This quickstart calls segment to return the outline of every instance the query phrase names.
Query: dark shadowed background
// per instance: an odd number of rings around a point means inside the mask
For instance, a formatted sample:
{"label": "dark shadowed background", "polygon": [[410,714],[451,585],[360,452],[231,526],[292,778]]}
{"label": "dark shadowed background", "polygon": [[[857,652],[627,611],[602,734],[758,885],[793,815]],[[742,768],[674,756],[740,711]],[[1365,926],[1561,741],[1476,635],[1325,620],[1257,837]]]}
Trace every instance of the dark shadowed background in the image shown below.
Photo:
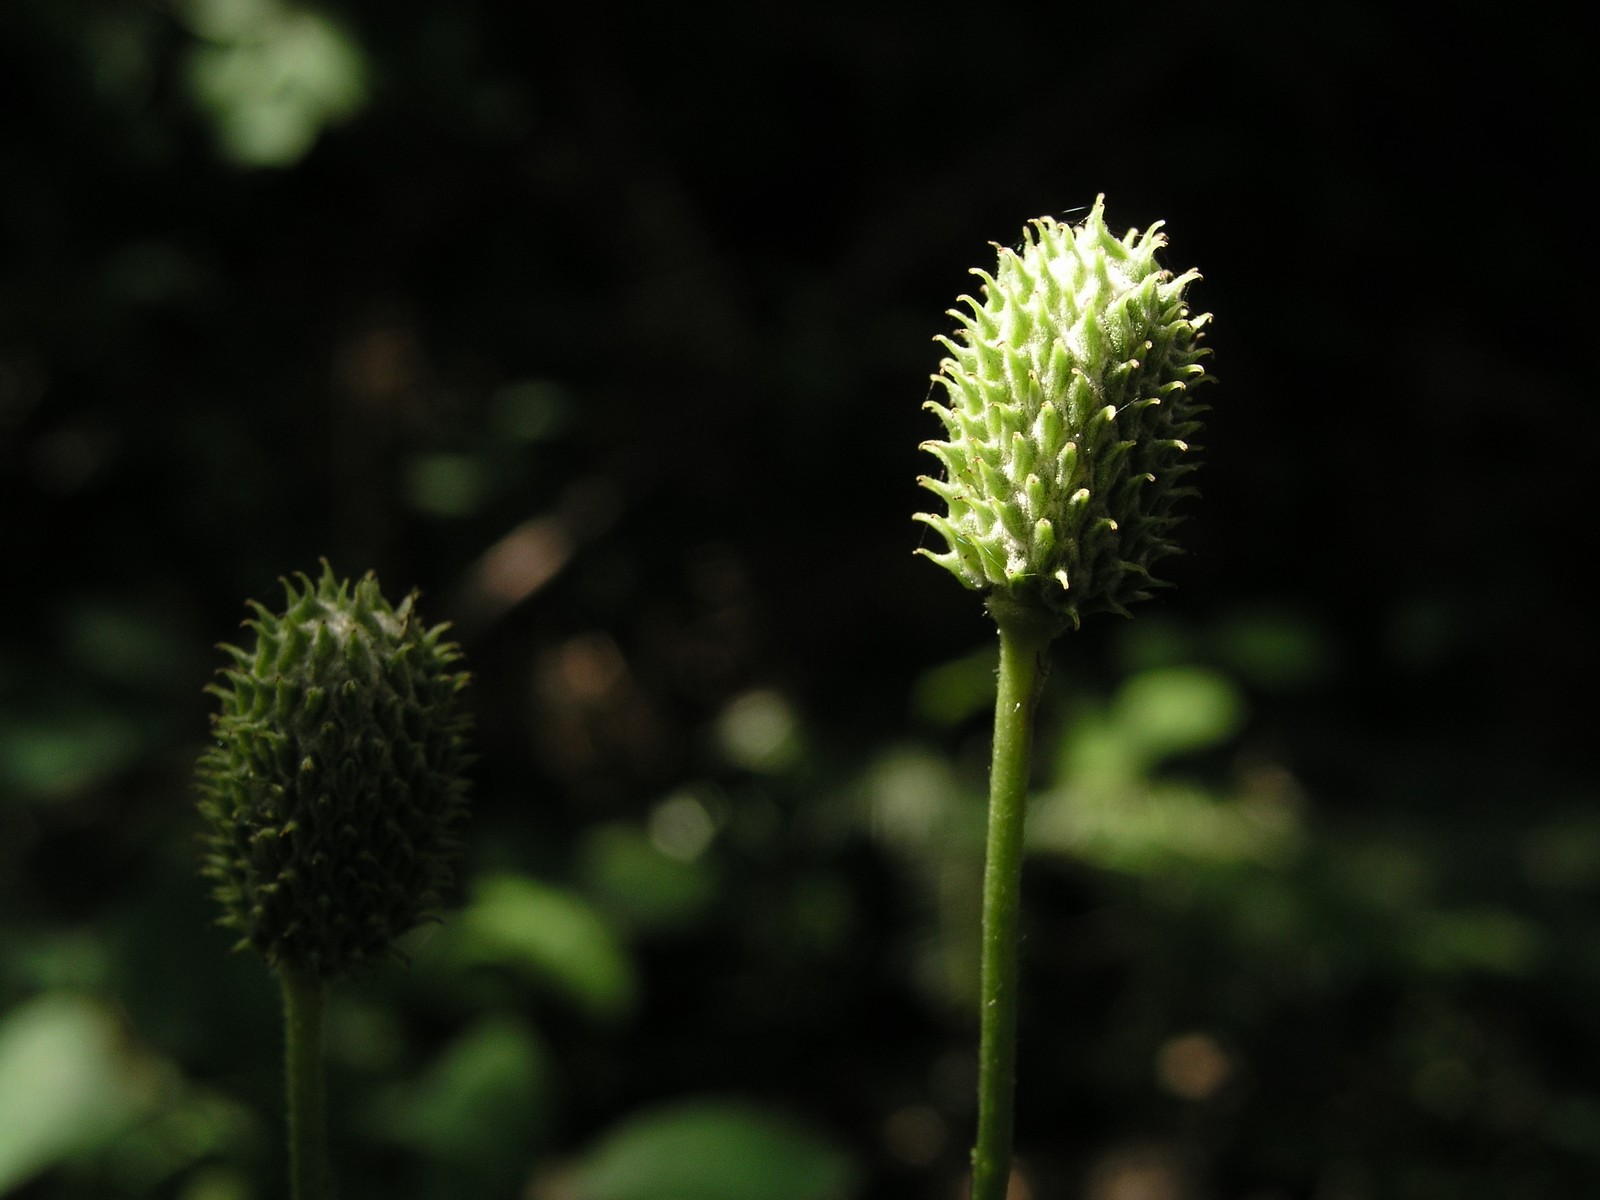
{"label": "dark shadowed background", "polygon": [[276,993],[257,960],[230,955],[196,868],[191,768],[207,737],[206,683],[253,596],[276,604],[280,577],[329,560],[454,623],[473,673],[480,762],[459,908],[407,940],[411,967],[377,969],[334,993],[330,1053],[336,1171],[347,1200],[956,1200],[973,1119],[975,930],[993,636],[978,597],[914,554],[933,417],[922,410],[952,304],[1034,215],[1070,216],[1104,192],[1113,229],[1167,221],[1169,266],[1201,270],[1192,303],[1215,316],[1206,465],[1169,594],[1061,640],[1043,707],[1027,898],[1016,1197],[1135,1200],[1579,1197],[1600,1186],[1600,810],[1592,761],[1596,637],[1584,571],[1597,439],[1591,275],[1592,41],[1531,5],[1463,4],[1411,18],[1384,4],[668,6],[253,0],[4,0],[0,30],[0,1196],[265,1200],[282,1194]]}

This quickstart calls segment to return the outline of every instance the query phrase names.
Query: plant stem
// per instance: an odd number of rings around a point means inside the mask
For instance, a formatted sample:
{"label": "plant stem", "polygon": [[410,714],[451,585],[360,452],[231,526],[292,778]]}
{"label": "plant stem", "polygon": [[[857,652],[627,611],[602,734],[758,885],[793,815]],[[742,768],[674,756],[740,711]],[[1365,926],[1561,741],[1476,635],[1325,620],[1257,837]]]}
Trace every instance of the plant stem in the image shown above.
{"label": "plant stem", "polygon": [[999,628],[999,664],[983,894],[978,1129],[973,1155],[972,1200],[1004,1200],[1008,1188],[1012,1148],[1015,1081],[1019,926],[1025,814],[1031,758],[1033,711],[1042,672],[1042,659],[1054,632],[1025,614],[991,603],[990,608]]}
{"label": "plant stem", "polygon": [[291,1195],[294,1200],[328,1200],[331,1195],[327,1158],[324,1072],[323,1067],[324,1040],[323,1025],[324,1002],[323,983],[317,976],[284,968],[280,972],[285,1011],[286,1067]]}

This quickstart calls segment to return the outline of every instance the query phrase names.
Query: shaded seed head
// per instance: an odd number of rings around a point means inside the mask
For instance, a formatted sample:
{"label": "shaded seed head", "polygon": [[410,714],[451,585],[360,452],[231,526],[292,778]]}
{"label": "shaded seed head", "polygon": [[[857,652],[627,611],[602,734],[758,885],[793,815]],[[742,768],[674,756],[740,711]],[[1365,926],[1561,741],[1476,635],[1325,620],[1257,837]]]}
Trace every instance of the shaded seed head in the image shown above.
{"label": "shaded seed head", "polygon": [[1200,360],[1210,352],[1199,345],[1210,314],[1191,316],[1183,294],[1198,273],[1172,274],[1156,258],[1166,241],[1159,224],[1116,238],[1104,224],[1102,195],[1080,226],[1068,226],[1046,216],[1030,223],[1017,250],[1001,248],[995,274],[974,270],[983,281],[980,298],[961,297],[954,336],[938,338],[948,352],[934,378],[938,394],[926,404],[942,421],[946,437],[922,445],[945,469],[919,482],[944,502],[944,512],[915,515],[944,538],[945,549],[919,551],[947,568],[968,587],[1039,612],[1065,627],[1098,610],[1122,613],[1157,585],[1150,568],[1178,548],[1171,539],[1177,502],[1190,494],[1203,408],[1192,396],[1197,385],[1209,379]]}
{"label": "shaded seed head", "polygon": [[456,669],[460,649],[444,639],[445,626],[425,627],[415,614],[415,594],[391,607],[371,573],[352,586],[324,563],[321,578],[285,581],[287,608],[279,615],[254,602],[248,646],[221,646],[233,662],[208,689],[220,703],[212,719],[214,742],[198,761],[199,805],[206,823],[204,874],[215,881],[225,925],[233,928],[273,966],[333,979],[370,960],[393,955],[393,939],[427,918],[453,881],[460,823],[466,812],[469,720],[460,703],[468,675]]}

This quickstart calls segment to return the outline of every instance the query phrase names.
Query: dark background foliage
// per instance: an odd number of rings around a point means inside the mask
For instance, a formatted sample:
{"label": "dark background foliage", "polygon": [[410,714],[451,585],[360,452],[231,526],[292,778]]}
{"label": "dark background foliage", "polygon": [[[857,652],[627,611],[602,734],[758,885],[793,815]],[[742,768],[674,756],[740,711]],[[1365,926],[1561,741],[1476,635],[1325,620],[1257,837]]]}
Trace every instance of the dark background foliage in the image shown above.
{"label": "dark background foliage", "polygon": [[412,966],[354,980],[334,998],[333,1086],[343,1194],[671,1200],[669,1160],[732,1171],[678,1185],[698,1197],[955,1197],[970,1126],[972,935],[992,636],[977,599],[912,553],[941,315],[1032,215],[1073,213],[1104,191],[1113,227],[1168,222],[1171,265],[1202,270],[1194,303],[1216,314],[1207,464],[1172,593],[1062,641],[1044,707],[1027,945],[1018,1188],[1031,1197],[1568,1197],[1600,1183],[1599,817],[1589,756],[1596,643],[1581,568],[1595,434],[1581,140],[1595,108],[1586,41],[1534,5],[1463,4],[1414,16],[1385,4],[699,6],[11,0],[0,8],[0,1166],[0,1193],[236,1200],[279,1194],[276,1012],[260,964],[228,955],[197,877],[190,771],[207,733],[204,685],[251,597],[325,557],[454,622],[474,673],[481,762],[461,913],[417,935]]}

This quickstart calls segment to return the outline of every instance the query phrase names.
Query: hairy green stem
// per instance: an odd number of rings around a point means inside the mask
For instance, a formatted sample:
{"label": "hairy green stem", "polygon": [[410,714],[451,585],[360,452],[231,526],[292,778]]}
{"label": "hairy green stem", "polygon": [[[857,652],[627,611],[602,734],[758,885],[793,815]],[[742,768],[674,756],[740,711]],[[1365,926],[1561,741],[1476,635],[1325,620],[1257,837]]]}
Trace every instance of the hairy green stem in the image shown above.
{"label": "hairy green stem", "polygon": [[1012,1152],[1016,1053],[1019,925],[1025,814],[1031,759],[1033,708],[1042,674],[1043,657],[1053,633],[1028,615],[991,603],[990,609],[999,627],[999,665],[983,895],[978,1130],[973,1155],[972,1200],[1005,1200]]}
{"label": "hairy green stem", "polygon": [[286,1068],[291,1195],[294,1200],[328,1200],[331,1196],[327,1156],[324,1070],[323,981],[309,973],[284,967],[280,971],[285,1012]]}

